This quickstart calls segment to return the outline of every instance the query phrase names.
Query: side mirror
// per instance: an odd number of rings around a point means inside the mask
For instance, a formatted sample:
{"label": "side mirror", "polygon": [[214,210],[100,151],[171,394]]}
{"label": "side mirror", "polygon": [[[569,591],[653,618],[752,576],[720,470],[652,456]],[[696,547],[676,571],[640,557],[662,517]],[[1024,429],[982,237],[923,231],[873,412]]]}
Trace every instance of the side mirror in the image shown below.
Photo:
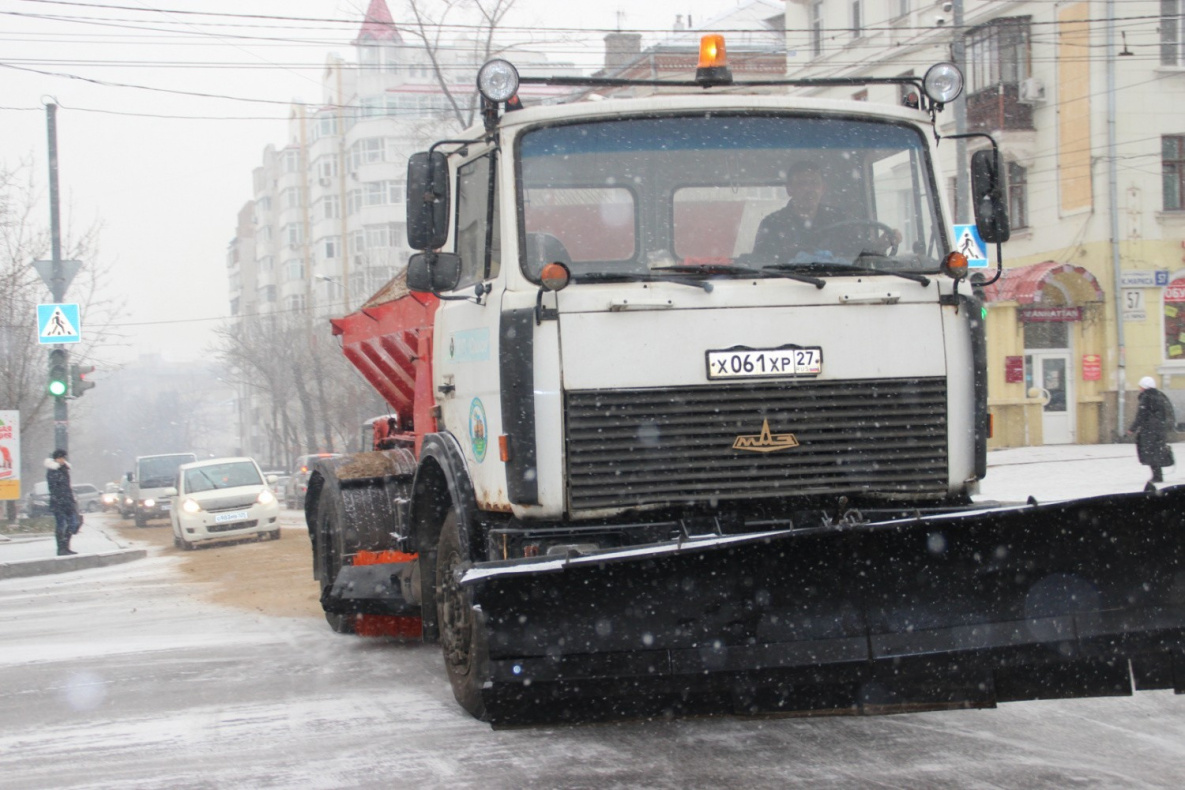
{"label": "side mirror", "polygon": [[455,290],[462,276],[462,261],[459,255],[452,253],[416,253],[410,257],[407,269],[407,284],[410,291],[433,293],[445,292]]}
{"label": "side mirror", "polygon": [[268,475],[266,478],[266,482],[270,485],[274,485],[278,480],[278,476],[274,475]]}
{"label": "side mirror", "polygon": [[971,179],[972,201],[978,233],[985,243],[1005,243],[1010,237],[1010,227],[998,154],[995,150],[983,150],[973,154],[971,164]]}
{"label": "side mirror", "polygon": [[427,250],[441,248],[447,239],[450,196],[447,157],[441,152],[420,152],[409,157],[406,187],[406,224],[408,244],[412,249]]}
{"label": "side mirror", "polygon": [[178,494],[178,489],[175,487],[167,487],[162,493],[163,497],[176,497]]}
{"label": "side mirror", "polygon": [[134,476],[132,472],[127,472],[126,475],[126,479],[129,483],[134,481]]}

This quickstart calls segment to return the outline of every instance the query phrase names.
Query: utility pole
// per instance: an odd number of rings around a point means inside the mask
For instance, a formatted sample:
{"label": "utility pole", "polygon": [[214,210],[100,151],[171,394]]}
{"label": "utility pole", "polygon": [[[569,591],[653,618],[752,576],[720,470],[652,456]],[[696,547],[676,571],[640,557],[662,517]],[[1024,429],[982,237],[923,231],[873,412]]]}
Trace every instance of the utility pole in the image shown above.
{"label": "utility pole", "polygon": [[1104,15],[1105,19],[1106,111],[1108,182],[1108,198],[1111,256],[1117,338],[1117,367],[1116,371],[1117,417],[1116,430],[1117,436],[1122,436],[1125,430],[1126,360],[1125,332],[1123,314],[1124,309],[1119,244],[1118,185],[1116,129],[1117,98],[1115,72],[1116,64],[1114,32],[1115,24],[1114,0],[1106,0]]}
{"label": "utility pole", "polygon": [[953,103],[952,107],[955,121],[957,137],[955,141],[956,148],[955,183],[955,210],[957,223],[964,224],[971,221],[969,209],[970,199],[967,181],[968,160],[966,139],[962,137],[967,131],[967,121],[966,98],[971,88],[967,74],[964,27],[964,0],[952,0],[952,56],[954,63],[967,81],[962,92]]}
{"label": "utility pole", "polygon": [[[57,141],[56,115],[57,105],[49,102],[46,106],[47,120],[52,255],[52,273],[50,278],[52,299],[55,304],[63,303],[67,284],[61,254]],[[54,442],[57,449],[68,450],[68,408],[66,398],[66,394],[54,395]],[[69,353],[62,344],[56,344],[49,353],[51,367],[55,359],[55,351],[59,351],[57,358]]]}

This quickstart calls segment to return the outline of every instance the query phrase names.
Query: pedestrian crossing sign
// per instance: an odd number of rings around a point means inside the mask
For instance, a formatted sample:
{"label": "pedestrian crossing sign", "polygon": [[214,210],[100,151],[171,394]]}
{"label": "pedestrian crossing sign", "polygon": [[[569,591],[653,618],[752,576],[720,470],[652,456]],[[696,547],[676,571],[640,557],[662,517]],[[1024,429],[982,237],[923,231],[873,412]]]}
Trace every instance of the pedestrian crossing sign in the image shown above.
{"label": "pedestrian crossing sign", "polygon": [[967,259],[969,269],[988,268],[987,247],[981,238],[975,224],[957,224],[953,226],[955,243],[954,250],[963,254]]}
{"label": "pedestrian crossing sign", "polygon": [[38,304],[37,309],[39,336],[39,344],[77,343],[81,341],[80,331],[81,330],[79,304]]}

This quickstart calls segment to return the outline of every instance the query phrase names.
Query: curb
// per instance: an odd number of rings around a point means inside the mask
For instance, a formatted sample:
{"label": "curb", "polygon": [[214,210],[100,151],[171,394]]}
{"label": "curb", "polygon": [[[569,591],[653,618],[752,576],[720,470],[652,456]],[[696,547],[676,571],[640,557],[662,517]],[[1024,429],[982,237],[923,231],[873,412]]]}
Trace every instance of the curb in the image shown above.
{"label": "curb", "polygon": [[0,563],[0,580],[35,576],[115,565],[146,558],[147,549],[127,549],[93,554],[84,554]]}

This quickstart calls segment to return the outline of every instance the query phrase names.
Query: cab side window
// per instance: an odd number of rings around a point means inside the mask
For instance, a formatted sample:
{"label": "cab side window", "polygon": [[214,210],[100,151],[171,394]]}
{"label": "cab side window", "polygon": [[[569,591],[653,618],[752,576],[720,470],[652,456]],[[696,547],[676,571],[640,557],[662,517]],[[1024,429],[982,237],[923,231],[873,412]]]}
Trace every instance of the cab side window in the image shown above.
{"label": "cab side window", "polygon": [[498,215],[494,190],[494,161],[492,153],[462,165],[458,170],[457,189],[456,251],[462,259],[462,273],[458,289],[498,276],[500,265]]}

